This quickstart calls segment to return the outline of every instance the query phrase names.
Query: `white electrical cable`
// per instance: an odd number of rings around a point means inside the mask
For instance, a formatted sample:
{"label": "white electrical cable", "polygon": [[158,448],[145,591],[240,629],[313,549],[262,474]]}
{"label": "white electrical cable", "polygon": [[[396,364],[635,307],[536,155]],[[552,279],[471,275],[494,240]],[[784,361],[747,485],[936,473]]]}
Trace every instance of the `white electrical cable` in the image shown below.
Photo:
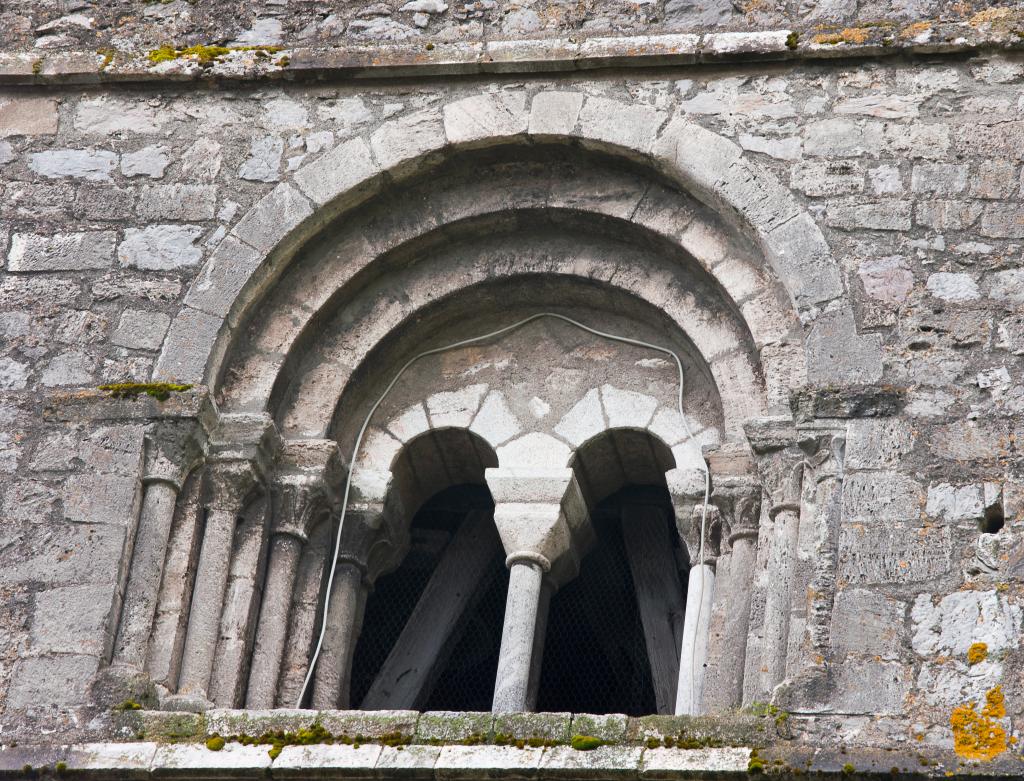
{"label": "white electrical cable", "polygon": [[[341,538],[356,461],[363,438],[372,417],[390,392],[409,368],[423,358],[497,337],[523,326],[537,319],[548,317],[566,322],[596,336],[657,351],[672,357],[679,372],[678,410],[688,441],[699,447],[691,432],[683,410],[684,376],[681,360],[674,351],[645,341],[608,333],[592,328],[564,315],[551,312],[542,312],[530,316],[498,330],[419,353],[404,364],[368,411],[356,438],[346,480],[331,566],[327,586],[320,632],[296,705],[300,708],[314,672],[326,633],[329,607],[335,569],[340,552]],[[705,480],[700,539],[697,566],[703,561],[706,520],[710,491],[710,473],[702,452],[698,452],[698,459],[704,471]],[[693,682],[695,678],[694,658],[691,654],[691,710],[693,710]],[[699,604],[696,623],[699,627],[702,600]]]}

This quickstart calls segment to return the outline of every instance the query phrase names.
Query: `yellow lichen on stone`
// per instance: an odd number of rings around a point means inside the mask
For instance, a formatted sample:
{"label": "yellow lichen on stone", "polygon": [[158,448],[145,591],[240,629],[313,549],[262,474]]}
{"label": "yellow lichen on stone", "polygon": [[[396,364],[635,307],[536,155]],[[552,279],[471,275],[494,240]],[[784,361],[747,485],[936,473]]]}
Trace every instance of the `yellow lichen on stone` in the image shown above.
{"label": "yellow lichen on stone", "polygon": [[843,43],[858,44],[863,44],[868,40],[870,32],[868,28],[862,27],[857,28],[847,28],[837,33],[824,33],[816,35],[812,38],[812,42],[818,44],[835,45]]}
{"label": "yellow lichen on stone", "polygon": [[929,22],[923,21],[910,24],[901,30],[899,34],[901,38],[906,39],[914,38],[921,34],[926,32],[931,29],[931,23]]}
{"label": "yellow lichen on stone", "polygon": [[986,693],[986,703],[979,713],[974,702],[966,703],[955,708],[949,718],[954,737],[954,747],[957,754],[966,759],[985,761],[990,761],[1007,750],[1007,736],[1004,728],[995,721],[1006,716],[1004,696],[999,685]]}
{"label": "yellow lichen on stone", "polygon": [[1012,16],[1012,12],[1010,8],[1002,7],[996,7],[983,10],[971,17],[969,24],[975,27],[985,24],[989,24],[1006,20]]}
{"label": "yellow lichen on stone", "polygon": [[967,652],[967,663],[972,666],[983,662],[987,657],[988,651],[987,644],[980,642],[976,642],[971,645]]}

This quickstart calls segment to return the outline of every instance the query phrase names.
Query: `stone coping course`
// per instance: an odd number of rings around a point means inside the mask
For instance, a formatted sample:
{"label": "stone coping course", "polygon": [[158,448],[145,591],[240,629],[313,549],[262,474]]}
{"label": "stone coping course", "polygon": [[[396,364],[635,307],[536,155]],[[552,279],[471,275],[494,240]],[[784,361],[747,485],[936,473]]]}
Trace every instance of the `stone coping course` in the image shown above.
{"label": "stone coping course", "polygon": [[705,63],[782,60],[810,60],[908,55],[952,54],[1024,50],[1024,12],[1010,12],[995,23],[921,21],[910,24],[880,22],[844,29],[821,27],[752,32],[678,33],[626,36],[413,44],[399,43],[368,46],[299,47],[275,51],[272,57],[239,48],[206,62],[187,55],[154,64],[145,52],[124,52],[112,50],[52,52],[33,50],[0,53],[0,86],[99,83],[189,81],[255,81],[271,79],[375,78],[446,75],[551,73],[609,68],[659,67]]}

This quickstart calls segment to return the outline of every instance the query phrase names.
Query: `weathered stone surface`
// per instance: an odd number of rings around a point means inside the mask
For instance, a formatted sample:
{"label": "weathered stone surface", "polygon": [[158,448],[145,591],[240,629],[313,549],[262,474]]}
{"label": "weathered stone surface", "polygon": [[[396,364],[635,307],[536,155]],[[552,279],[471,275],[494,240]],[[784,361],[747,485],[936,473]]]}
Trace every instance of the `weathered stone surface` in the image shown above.
{"label": "weathered stone surface", "polygon": [[858,275],[864,287],[865,293],[872,298],[888,304],[898,305],[905,302],[913,288],[915,279],[903,256],[893,256],[874,260],[863,261],[858,268]]}
{"label": "weathered stone surface", "polygon": [[170,163],[167,147],[160,145],[145,147],[136,152],[123,154],[120,163],[121,172],[127,177],[144,176],[156,179],[162,178],[167,167]]}
{"label": "weathered stone surface", "polygon": [[120,265],[152,270],[170,270],[195,265],[202,259],[202,250],[194,244],[203,233],[201,227],[188,225],[152,225],[142,229],[130,229],[125,231],[125,237],[118,248],[117,254]]}
{"label": "weathered stone surface", "polygon": [[293,178],[301,190],[317,204],[322,205],[358,187],[364,187],[380,173],[380,169],[372,158],[370,150],[365,141],[360,137],[339,145],[316,160],[298,170]]}
{"label": "weathered stone surface", "polygon": [[276,136],[266,136],[253,139],[250,147],[249,156],[243,163],[238,172],[240,178],[254,181],[271,182],[278,181],[280,177],[279,172],[284,146],[282,139]]}
{"label": "weathered stone surface", "polygon": [[86,704],[89,698],[89,685],[99,666],[98,657],[79,654],[63,654],[58,656],[36,657],[27,657],[18,661],[13,672],[13,679],[6,700],[7,709],[11,711],[26,710],[44,710],[50,707],[66,708]]}
{"label": "weathered stone surface", "polygon": [[870,529],[863,525],[843,528],[840,533],[838,576],[840,583],[858,586],[892,583],[909,584],[930,580],[948,575],[952,566],[950,558],[950,531],[946,528],[927,528],[883,523],[873,525]]}
{"label": "weathered stone surface", "polygon": [[832,648],[842,658],[848,655],[859,655],[878,656],[884,659],[899,659],[907,642],[904,625],[907,611],[907,604],[870,590],[851,588],[836,593],[832,619]]}
{"label": "weathered stone surface", "polygon": [[277,243],[286,237],[288,233],[314,212],[309,201],[293,187],[285,183],[276,187],[259,201],[239,222],[232,233],[237,238],[257,250],[265,254],[271,251]]}
{"label": "weathered stone surface", "polygon": [[11,96],[0,98],[0,138],[20,136],[52,135],[57,132],[58,124],[57,101],[50,98],[37,97]]}
{"label": "weathered stone surface", "polygon": [[999,205],[992,204],[986,207],[982,216],[980,231],[981,235],[998,238],[1024,238],[1024,207],[1015,204]]}
{"label": "weathered stone surface", "polygon": [[962,273],[939,272],[930,275],[927,282],[927,290],[937,298],[954,303],[962,303],[980,298],[980,293],[977,284],[970,275]]}
{"label": "weathered stone surface", "polygon": [[111,341],[121,346],[136,349],[146,349],[151,350],[159,348],[170,324],[170,317],[164,313],[145,310],[126,310],[122,315],[115,330],[111,336]]}
{"label": "weathered stone surface", "polygon": [[32,170],[47,178],[73,177],[94,181],[109,181],[118,161],[118,154],[104,150],[88,149],[67,149],[65,150],[51,150],[30,154],[30,165]]}
{"label": "weathered stone surface", "polygon": [[110,585],[83,585],[63,587],[40,592],[35,598],[35,615],[30,634],[31,641],[30,652],[34,655],[59,654],[85,654],[99,658],[107,653],[112,638],[106,633],[113,604],[113,590]]}
{"label": "weathered stone surface", "polygon": [[861,203],[830,206],[827,213],[827,221],[830,226],[846,230],[863,229],[893,231],[910,229],[912,204],[908,201],[884,201],[875,203]]}
{"label": "weathered stone surface", "polygon": [[159,132],[168,118],[156,108],[137,101],[105,96],[94,97],[80,102],[74,118],[74,125],[77,130],[85,134],[105,136],[117,132],[148,134]]}
{"label": "weathered stone surface", "polygon": [[209,185],[154,185],[141,188],[137,208],[138,216],[145,220],[180,220],[185,221],[211,219],[215,216],[217,188]]}
{"label": "weathered stone surface", "polygon": [[35,234],[15,234],[12,238],[8,256],[7,269],[12,272],[77,271],[107,268],[112,264],[116,233],[109,231],[87,232],[47,236]]}
{"label": "weathered stone surface", "polygon": [[850,475],[845,483],[843,495],[844,515],[850,522],[875,523],[888,523],[915,520],[920,516],[923,493],[921,486],[908,476],[895,472],[865,472]]}

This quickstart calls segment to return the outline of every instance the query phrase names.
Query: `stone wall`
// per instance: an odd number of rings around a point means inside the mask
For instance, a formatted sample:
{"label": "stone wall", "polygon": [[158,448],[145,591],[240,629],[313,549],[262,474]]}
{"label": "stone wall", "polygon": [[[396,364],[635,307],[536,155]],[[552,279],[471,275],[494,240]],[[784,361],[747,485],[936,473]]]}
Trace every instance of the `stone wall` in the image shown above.
{"label": "stone wall", "polygon": [[[182,84],[166,81],[92,87],[51,82],[0,93],[0,408],[0,688],[2,734],[26,740],[40,723],[70,735],[111,730],[93,686],[109,655],[139,510],[144,428],[158,416],[193,414],[203,403],[205,388],[158,400],[111,401],[96,386],[151,378],[159,355],[174,341],[211,338],[183,313],[183,300],[202,267],[262,200],[304,168],[353,139],[365,138],[381,162],[437,147],[446,132],[444,107],[483,93],[526,108],[543,92],[576,93],[593,106],[629,105],[635,114],[610,118],[615,127],[661,128],[680,117],[734,144],[742,162],[772,173],[823,234],[847,291],[831,302],[800,307],[804,339],[819,362],[841,364],[860,348],[848,328],[828,325],[847,301],[863,344],[881,344],[881,366],[858,379],[897,398],[896,415],[862,417],[857,398],[829,402],[827,386],[794,405],[797,415],[845,421],[845,465],[826,653],[827,685],[787,700],[800,705],[800,733],[913,750],[922,745],[952,746],[951,715],[1000,686],[1008,718],[996,720],[1012,734],[1024,710],[1020,599],[1024,481],[1020,453],[1024,340],[1024,171],[1024,62],[1018,54],[971,53],[948,57],[749,63],[562,76],[503,75],[484,80]],[[45,33],[57,48],[103,43],[74,19],[37,33],[44,19],[9,10],[1,20],[24,41]],[[337,28],[393,38],[419,34],[411,11],[382,10]],[[630,6],[630,20],[601,25],[628,28],[640,16],[667,20],[685,4]],[[199,24],[203,8],[180,3],[145,6],[142,19],[176,10]],[[525,6],[490,23],[528,29],[541,10]],[[299,194],[291,212],[270,211],[264,222],[303,220],[314,206]],[[315,38],[331,24],[301,12],[286,21]],[[238,16],[238,43],[273,41],[244,36],[252,13]],[[452,9],[445,12],[450,24],[482,26]],[[264,31],[274,25],[270,14],[259,14]]]}

